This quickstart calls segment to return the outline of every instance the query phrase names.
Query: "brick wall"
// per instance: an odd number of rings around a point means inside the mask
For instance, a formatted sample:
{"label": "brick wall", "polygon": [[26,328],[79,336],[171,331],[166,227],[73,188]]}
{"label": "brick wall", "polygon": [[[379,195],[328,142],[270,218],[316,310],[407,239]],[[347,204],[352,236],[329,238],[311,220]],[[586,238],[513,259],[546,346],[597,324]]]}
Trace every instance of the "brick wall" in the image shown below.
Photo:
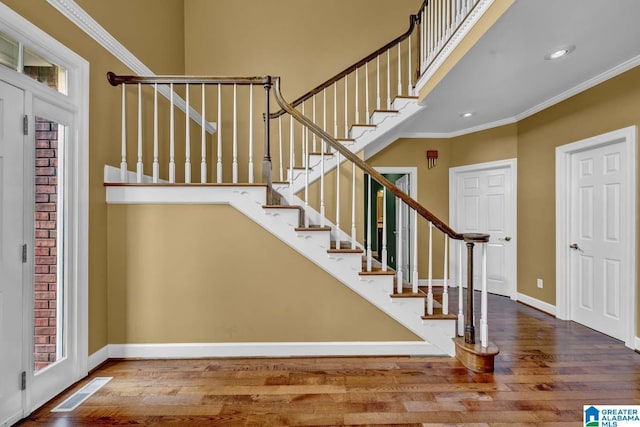
{"label": "brick wall", "polygon": [[57,276],[57,190],[58,150],[57,143],[58,139],[57,124],[44,119],[36,118],[35,199],[35,267],[34,296],[35,346],[34,350],[35,370],[39,370],[56,361],[56,340]]}

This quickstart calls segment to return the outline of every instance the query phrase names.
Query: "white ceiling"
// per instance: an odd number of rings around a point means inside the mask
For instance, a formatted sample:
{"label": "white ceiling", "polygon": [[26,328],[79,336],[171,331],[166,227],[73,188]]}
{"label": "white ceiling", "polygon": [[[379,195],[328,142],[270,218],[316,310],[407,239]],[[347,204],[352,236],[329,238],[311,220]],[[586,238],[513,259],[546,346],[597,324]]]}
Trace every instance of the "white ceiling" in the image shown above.
{"label": "white ceiling", "polygon": [[[409,136],[454,136],[519,120],[631,67],[640,63],[640,0],[518,0],[459,62],[424,100],[425,110],[406,124],[403,133]],[[544,60],[544,55],[568,44],[576,47],[570,55],[555,61]],[[474,117],[461,118],[460,113],[474,111]]]}

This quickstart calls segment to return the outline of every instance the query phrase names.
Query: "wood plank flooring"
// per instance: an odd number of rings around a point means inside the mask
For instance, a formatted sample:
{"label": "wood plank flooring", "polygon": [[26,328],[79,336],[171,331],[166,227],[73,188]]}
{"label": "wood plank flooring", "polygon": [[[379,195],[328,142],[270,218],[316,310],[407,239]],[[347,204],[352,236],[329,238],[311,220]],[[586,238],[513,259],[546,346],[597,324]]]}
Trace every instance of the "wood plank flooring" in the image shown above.
{"label": "wood plank flooring", "polygon": [[572,322],[564,322],[503,297],[490,296],[490,337],[500,348],[493,374],[472,374],[453,358],[440,357],[303,358],[251,359],[145,360],[109,361],[90,376],[114,376],[113,380],[71,413],[50,413],[51,409],[88,380],[81,382],[46,405],[22,422],[22,426],[74,426],[147,425],[199,426],[222,425],[474,425],[483,426],[520,425],[581,426],[584,404],[640,404],[640,355],[624,347],[623,343]]}

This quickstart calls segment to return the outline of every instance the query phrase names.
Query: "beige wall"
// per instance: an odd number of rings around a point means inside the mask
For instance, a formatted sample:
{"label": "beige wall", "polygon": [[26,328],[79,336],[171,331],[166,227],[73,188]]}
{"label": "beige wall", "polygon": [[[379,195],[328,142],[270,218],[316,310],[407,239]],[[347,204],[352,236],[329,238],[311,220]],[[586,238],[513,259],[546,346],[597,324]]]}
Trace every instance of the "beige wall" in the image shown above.
{"label": "beige wall", "polygon": [[109,343],[233,342],[373,341],[421,340],[402,326],[233,208],[222,205],[109,205],[108,244],[109,270]]}
{"label": "beige wall", "polygon": [[[555,244],[556,240],[555,207],[555,149],[559,146],[632,125],[640,125],[640,69],[638,67],[517,123],[450,139],[427,139],[399,140],[383,151],[368,160],[376,166],[419,166],[419,201],[446,220],[448,201],[448,168],[503,159],[517,158],[518,168],[518,242],[517,283],[519,292],[554,305],[556,292]],[[424,160],[417,162],[413,159],[424,159],[425,149],[439,149],[440,155],[437,167],[431,170],[426,169]],[[536,278],[542,278],[545,285],[543,289],[536,288]],[[425,261],[421,260],[419,268],[423,271]],[[422,242],[424,232],[418,237]],[[640,306],[640,290],[638,296]]]}
{"label": "beige wall", "polygon": [[[2,0],[5,4],[88,61],[90,66],[89,194],[89,355],[108,343],[107,306],[107,214],[103,184],[103,168],[105,164],[118,165],[120,92],[110,86],[106,80],[106,73],[111,70],[121,74],[131,74],[129,70],[43,0]],[[164,46],[173,46],[173,40],[182,38],[182,15],[176,16],[174,7],[164,8],[149,14],[156,2],[152,0],[140,0],[135,2],[118,0],[106,2],[79,1],[91,13],[105,14],[103,24],[120,37],[122,42],[136,46],[132,51],[151,67],[158,67],[160,72],[182,72],[184,63],[183,56],[171,58],[178,50],[175,45],[168,50],[148,50],[146,42],[134,42],[137,35],[144,34]],[[167,5],[174,6],[182,1],[165,1]],[[126,17],[116,11],[128,10]],[[155,24],[159,21],[163,23],[161,28]],[[176,25],[168,25],[176,18]]]}
{"label": "beige wall", "polygon": [[[555,151],[556,147],[625,127],[640,124],[640,68],[636,68],[522,121],[518,125],[518,291],[555,305]],[[545,285],[543,289],[536,288],[536,278],[543,278]]]}

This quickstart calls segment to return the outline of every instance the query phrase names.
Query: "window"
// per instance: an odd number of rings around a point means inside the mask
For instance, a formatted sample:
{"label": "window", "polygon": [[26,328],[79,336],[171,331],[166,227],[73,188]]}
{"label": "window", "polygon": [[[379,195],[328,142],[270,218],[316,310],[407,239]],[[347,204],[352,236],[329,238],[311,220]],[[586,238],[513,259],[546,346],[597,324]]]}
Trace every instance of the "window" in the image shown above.
{"label": "window", "polygon": [[4,34],[0,33],[0,64],[26,75],[44,84],[57,90],[63,94],[67,95],[67,70],[51,61],[8,36]]}

